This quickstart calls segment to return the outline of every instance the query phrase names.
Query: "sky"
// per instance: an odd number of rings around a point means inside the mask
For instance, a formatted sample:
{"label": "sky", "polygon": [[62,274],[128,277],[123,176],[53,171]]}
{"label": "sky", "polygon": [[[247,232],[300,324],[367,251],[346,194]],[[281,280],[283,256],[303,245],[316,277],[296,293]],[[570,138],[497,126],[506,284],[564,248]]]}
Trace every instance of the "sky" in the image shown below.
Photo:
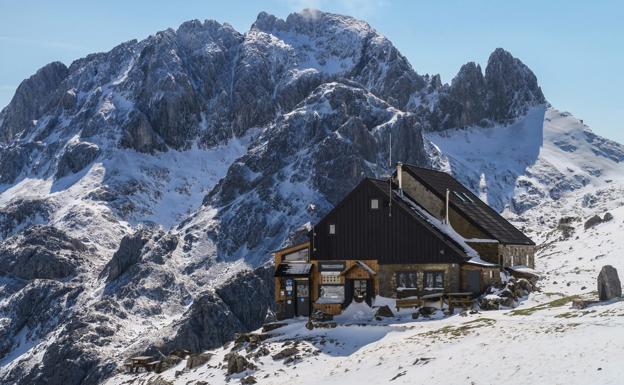
{"label": "sky", "polygon": [[9,103],[17,86],[44,64],[58,60],[67,64],[90,53],[107,51],[123,41],[144,38],[160,30],[176,26],[189,19],[212,19],[231,24],[240,32],[247,31],[260,11],[265,11],[284,19],[288,14],[308,7],[353,16],[365,20],[392,41],[418,73],[440,74],[444,82],[450,82],[463,63],[475,61],[485,68],[489,54],[497,47],[504,48],[520,59],[534,71],[548,101],[556,108],[570,112],[590,126],[597,133],[624,144],[624,21],[624,2],[604,0],[588,1],[529,0],[517,1],[454,1],[328,0],[214,1],[106,0],[57,1],[0,0],[0,108]]}

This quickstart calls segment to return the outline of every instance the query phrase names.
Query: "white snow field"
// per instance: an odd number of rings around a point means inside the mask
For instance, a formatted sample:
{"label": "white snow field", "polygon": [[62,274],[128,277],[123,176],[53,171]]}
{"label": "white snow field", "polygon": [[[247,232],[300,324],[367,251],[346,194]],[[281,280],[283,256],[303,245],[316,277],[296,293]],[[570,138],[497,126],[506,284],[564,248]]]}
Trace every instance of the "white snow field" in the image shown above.
{"label": "white snow field", "polygon": [[[306,330],[305,319],[290,320],[288,325],[270,332],[272,337],[263,343],[271,353],[258,358],[251,358],[255,350],[249,352],[249,358],[258,368],[229,376],[224,356],[231,351],[233,344],[210,352],[214,355],[207,364],[186,371],[184,362],[162,373],[120,374],[110,379],[107,384],[151,384],[160,379],[177,385],[207,382],[212,385],[238,382],[251,374],[259,384],[507,384],[624,384],[624,302],[616,300],[594,304],[584,309],[572,309],[572,300],[576,298],[596,299],[596,278],[602,265],[611,264],[624,276],[624,172],[619,153],[608,151],[615,143],[598,142],[589,129],[571,115],[552,109],[536,108],[526,118],[506,127],[476,128],[444,134],[428,134],[432,149],[438,153],[439,166],[462,176],[462,180],[528,233],[539,246],[535,267],[544,275],[539,284],[540,290],[532,293],[516,308],[446,316],[439,311],[430,318],[412,319],[410,312],[404,310],[394,318],[375,320],[371,308],[355,303],[341,316],[336,318],[337,327]],[[271,357],[288,346],[296,346],[299,351],[293,360],[275,360]],[[614,218],[585,230],[584,222],[594,215],[604,216],[608,211]],[[557,227],[561,218],[569,217],[567,235]],[[248,355],[243,348],[239,354]]]}

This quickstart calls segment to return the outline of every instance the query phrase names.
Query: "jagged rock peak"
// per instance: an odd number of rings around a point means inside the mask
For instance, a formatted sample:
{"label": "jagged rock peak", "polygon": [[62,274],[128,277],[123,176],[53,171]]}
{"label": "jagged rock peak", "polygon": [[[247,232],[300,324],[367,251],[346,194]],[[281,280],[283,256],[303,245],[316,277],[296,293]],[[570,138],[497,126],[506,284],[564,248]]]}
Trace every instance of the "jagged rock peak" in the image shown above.
{"label": "jagged rock peak", "polygon": [[497,48],[490,56],[488,62],[485,72],[485,78],[488,90],[488,97],[489,111],[493,120],[504,121],[513,119],[525,113],[528,107],[546,103],[546,100],[534,74],[523,62],[513,56],[507,51],[501,48]]}
{"label": "jagged rock peak", "polygon": [[289,14],[285,20],[279,18],[265,12],[260,12],[256,20],[252,26],[252,30],[254,29],[266,32],[277,31],[285,31],[289,30],[304,34],[309,34],[314,32],[321,33],[325,33],[328,27],[346,27],[366,33],[373,32],[378,34],[369,24],[364,21],[348,16],[324,12],[316,9],[306,8],[299,12]]}
{"label": "jagged rock peak", "polygon": [[9,142],[20,135],[24,131],[33,126],[33,120],[38,119],[40,115],[54,99],[52,96],[58,86],[68,76],[68,68],[61,62],[56,61],[46,65],[38,70],[35,74],[23,81],[18,87],[10,103],[0,114],[0,141],[5,142]]}

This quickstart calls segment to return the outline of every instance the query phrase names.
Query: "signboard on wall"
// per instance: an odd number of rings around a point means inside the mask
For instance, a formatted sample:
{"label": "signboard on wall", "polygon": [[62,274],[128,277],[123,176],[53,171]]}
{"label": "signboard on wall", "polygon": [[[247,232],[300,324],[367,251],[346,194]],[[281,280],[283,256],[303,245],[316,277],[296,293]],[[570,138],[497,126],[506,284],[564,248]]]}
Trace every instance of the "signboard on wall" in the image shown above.
{"label": "signboard on wall", "polygon": [[340,272],[345,270],[346,266],[345,262],[321,262],[317,265],[319,266],[319,271],[336,271]]}

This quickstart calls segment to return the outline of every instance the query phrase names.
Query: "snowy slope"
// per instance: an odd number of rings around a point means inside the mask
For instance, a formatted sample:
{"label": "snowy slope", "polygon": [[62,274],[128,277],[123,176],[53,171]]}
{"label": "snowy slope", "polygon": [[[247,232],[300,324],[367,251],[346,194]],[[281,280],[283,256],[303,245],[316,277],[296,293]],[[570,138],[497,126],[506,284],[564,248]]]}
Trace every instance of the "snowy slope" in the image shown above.
{"label": "snowy slope", "polygon": [[[108,381],[107,385],[128,383],[147,384],[159,378],[176,385],[206,381],[211,384],[227,384],[250,375],[260,384],[324,384],[333,383],[358,384],[410,384],[424,382],[435,384],[486,384],[503,383],[511,385],[533,383],[556,384],[620,384],[624,370],[618,362],[624,343],[624,338],[619,331],[624,325],[624,306],[622,302],[599,305],[583,310],[570,309],[570,299],[554,294],[537,294],[514,311],[505,310],[413,321],[409,315],[388,321],[370,321],[371,312],[361,311],[357,319],[339,321],[337,328],[306,330],[303,319],[270,333],[275,336],[262,345],[270,351],[268,356],[252,358],[257,349],[238,352],[247,356],[259,369],[227,376],[223,356],[231,351],[232,346],[211,351],[214,355],[207,364],[191,370],[184,370],[185,361],[161,374],[121,374]],[[299,352],[293,361],[276,360],[271,357],[294,343]]]}

